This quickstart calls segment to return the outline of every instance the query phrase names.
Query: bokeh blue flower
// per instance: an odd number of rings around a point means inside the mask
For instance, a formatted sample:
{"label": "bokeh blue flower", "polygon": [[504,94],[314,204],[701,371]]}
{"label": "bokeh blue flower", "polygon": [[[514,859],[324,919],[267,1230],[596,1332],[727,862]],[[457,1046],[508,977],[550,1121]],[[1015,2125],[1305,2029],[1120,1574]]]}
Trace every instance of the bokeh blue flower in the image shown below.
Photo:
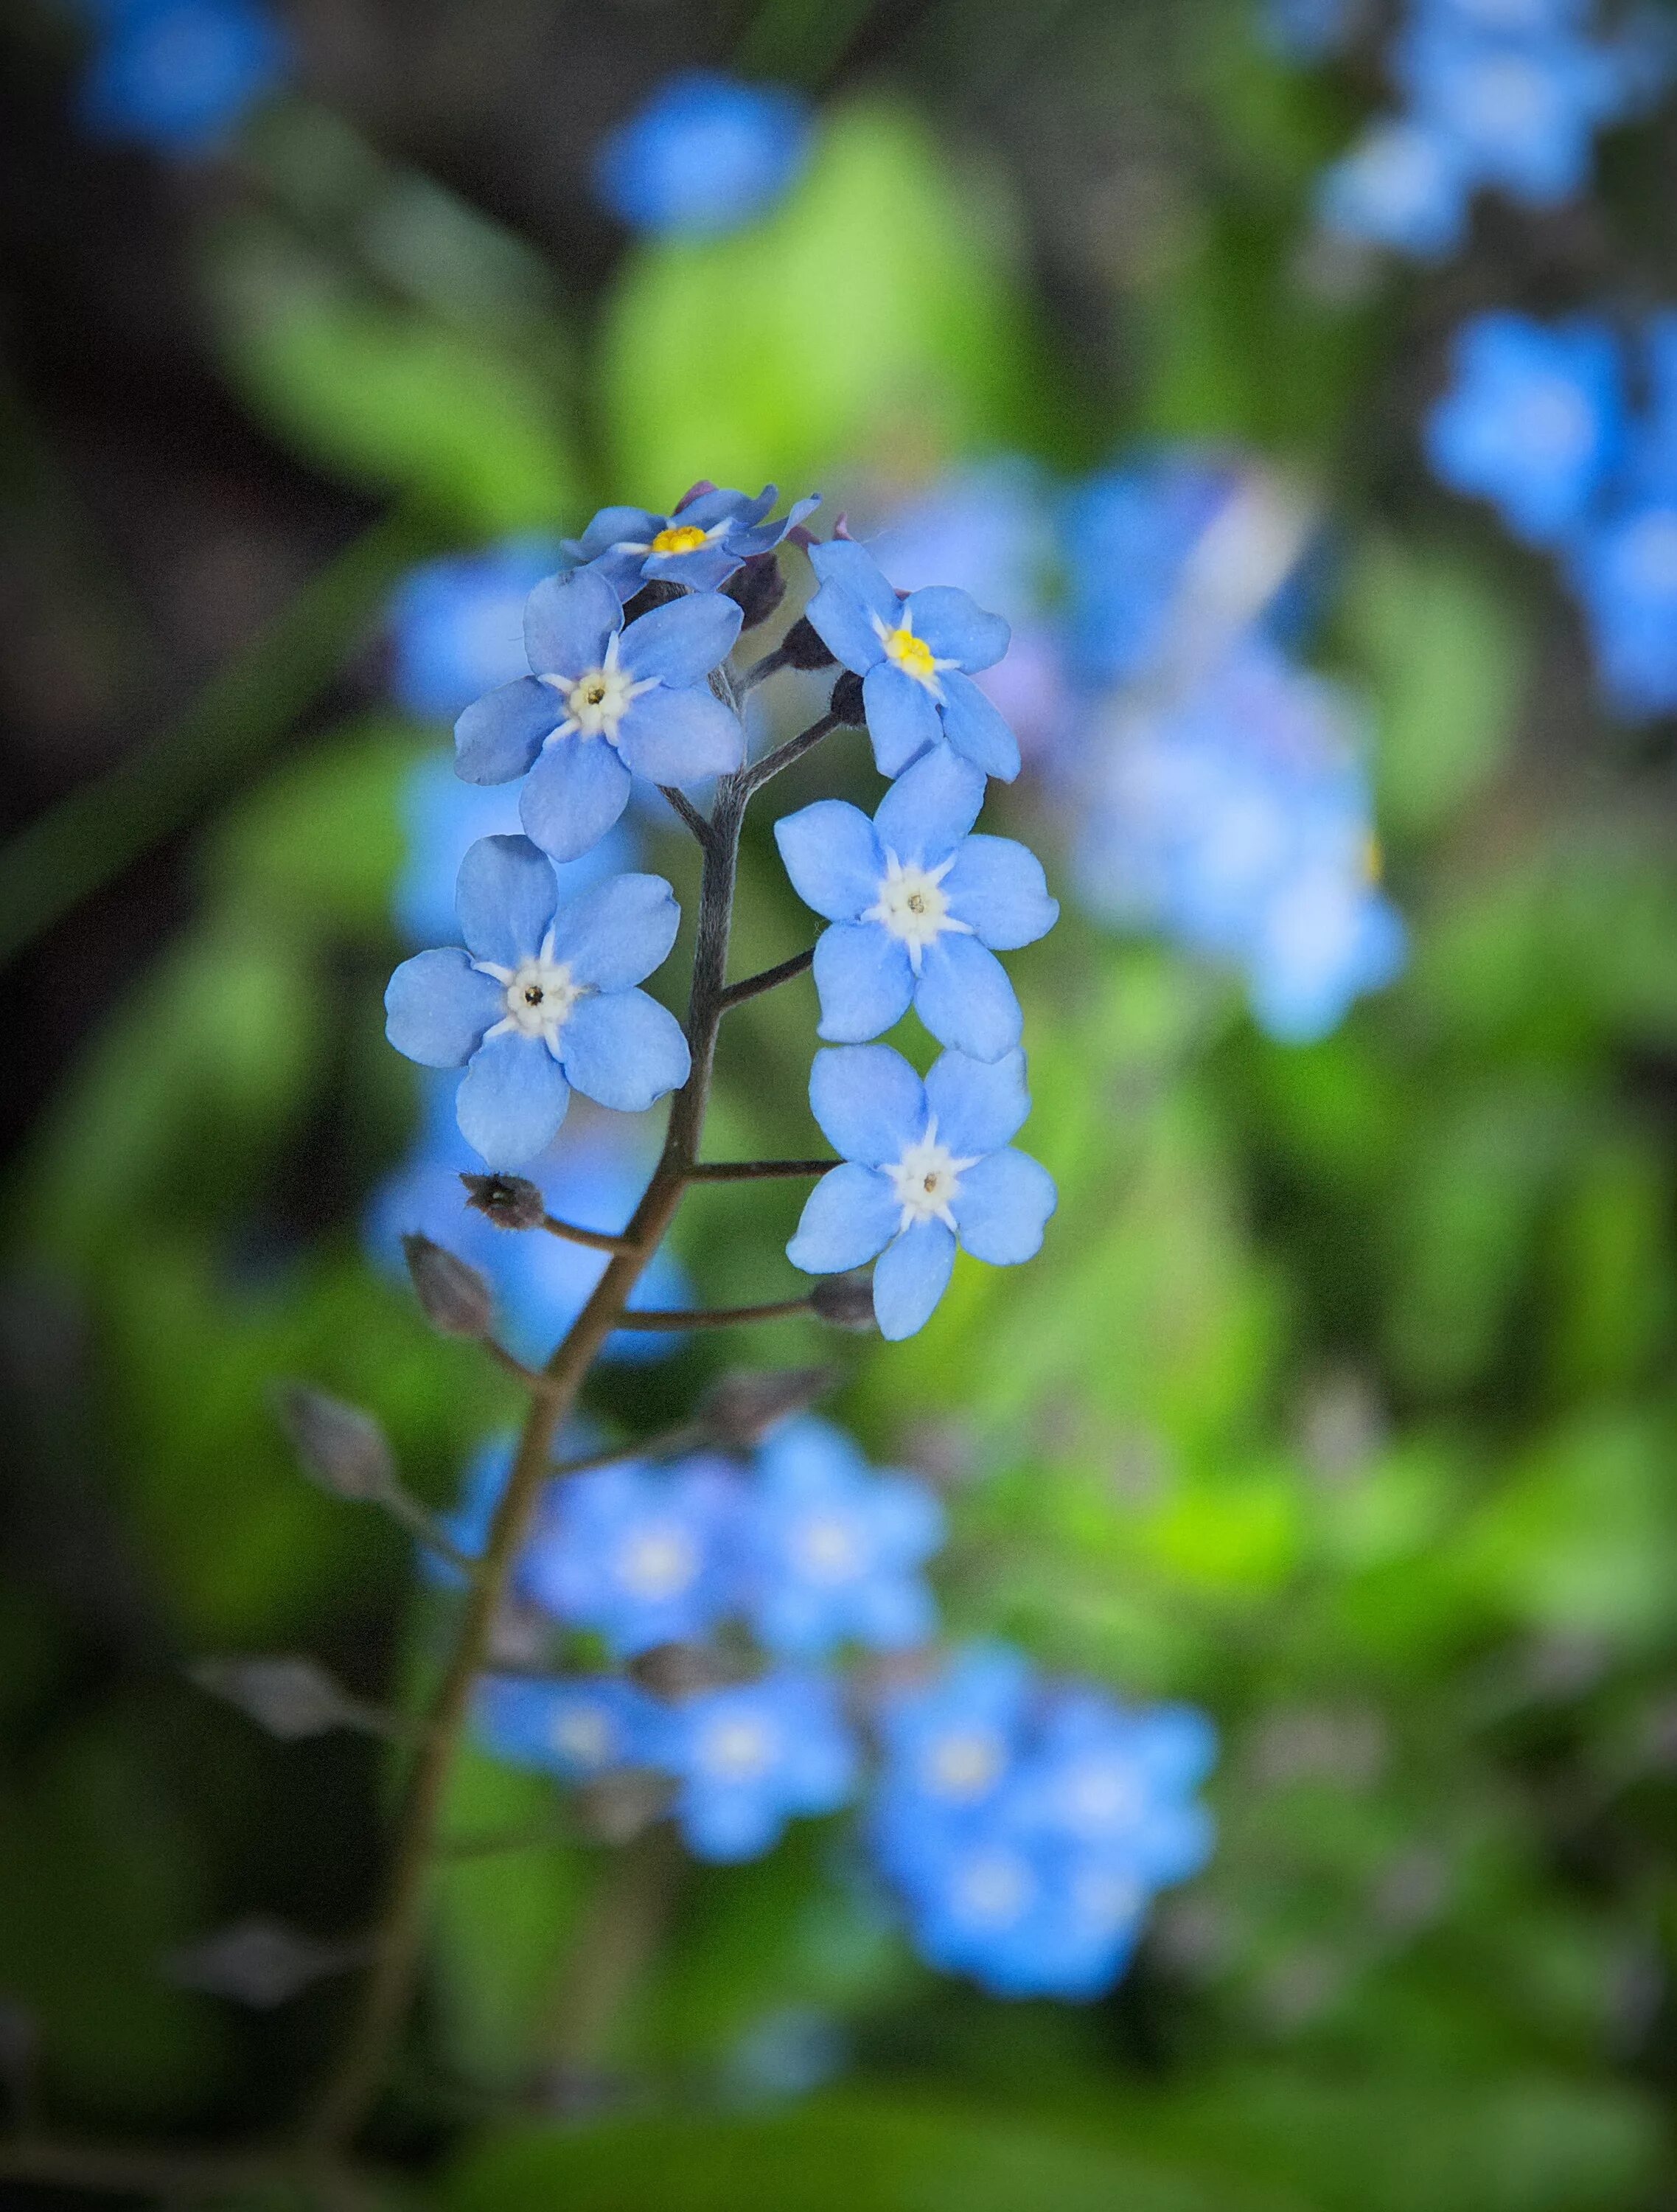
{"label": "bokeh blue flower", "polygon": [[259,0],[104,0],[94,10],[98,37],[81,87],[80,110],[85,126],[100,137],[138,142],[176,158],[201,157],[218,150],[256,104],[285,87],[295,62],[290,40],[276,15]]}
{"label": "bokeh blue flower", "polygon": [[586,1781],[623,1767],[653,1765],[660,1745],[663,1713],[651,1696],[624,1679],[608,1676],[533,1678],[491,1674],[480,1683],[473,1698],[473,1724],[484,1749],[509,1764],[536,1768],[572,1783]]}
{"label": "bokeh blue flower", "polygon": [[806,100],[783,85],[751,85],[715,70],[691,69],[667,78],[636,112],[605,137],[592,167],[595,192],[605,206],[630,228],[657,235],[701,237],[726,234],[769,214],[793,185],[808,159],[813,121]]}
{"label": "bokeh blue flower", "polygon": [[453,724],[465,708],[482,695],[527,672],[522,627],[526,604],[536,585],[564,565],[563,541],[556,538],[520,534],[471,553],[442,556],[412,568],[391,595],[386,617],[391,650],[390,690],[398,704],[416,717]]}
{"label": "bokeh blue flower", "polygon": [[788,1669],[684,1698],[666,1711],[659,1763],[678,1780],[673,1814],[689,1849],[698,1857],[725,1862],[754,1858],[773,1845],[793,1815],[812,1816],[836,1811],[854,1795],[859,1754],[834,1681],[826,1677]]}

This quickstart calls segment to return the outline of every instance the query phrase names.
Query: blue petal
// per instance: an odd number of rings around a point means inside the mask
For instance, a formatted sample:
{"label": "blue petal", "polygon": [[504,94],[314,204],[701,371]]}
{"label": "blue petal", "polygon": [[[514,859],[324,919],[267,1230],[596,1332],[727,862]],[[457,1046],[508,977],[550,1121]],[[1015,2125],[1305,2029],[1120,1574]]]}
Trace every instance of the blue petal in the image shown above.
{"label": "blue petal", "polygon": [[811,1106],[819,1127],[842,1156],[874,1168],[899,1158],[906,1146],[924,1133],[927,1099],[920,1079],[902,1054],[883,1045],[860,1045],[823,1050],[816,1054],[810,1079]]}
{"label": "blue petal", "polygon": [[875,1577],[856,1589],[854,1599],[854,1632],[858,1640],[873,1648],[888,1650],[908,1649],[930,1641],[938,1630],[937,1607],[924,1584],[907,1576]]}
{"label": "blue petal", "polygon": [[957,1248],[955,1237],[940,1221],[918,1222],[900,1235],[881,1256],[873,1273],[874,1314],[882,1334],[889,1340],[900,1340],[918,1332],[934,1310],[949,1281]]}
{"label": "blue petal", "polygon": [[684,586],[691,593],[714,596],[718,588],[741,565],[745,555],[720,541],[684,552],[654,554],[645,558],[641,573],[647,580],[676,581]]}
{"label": "blue petal", "polygon": [[635,873],[618,876],[586,891],[561,909],[553,928],[553,957],[569,965],[574,979],[605,994],[622,991],[641,981],[666,959],[679,927],[680,910],[668,882],[656,875]]}
{"label": "blue petal", "polygon": [[728,541],[735,552],[745,556],[775,549],[794,526],[802,521],[821,504],[821,494],[807,495],[793,503],[786,514],[774,520],[763,522],[748,528],[730,530]]}
{"label": "blue petal", "polygon": [[1032,1257],[1042,1245],[1044,1226],[1057,1204],[1056,1187],[1048,1171],[1026,1153],[1010,1147],[992,1153],[961,1176],[951,1206],[962,1246],[976,1258],[998,1265],[1017,1264]]}
{"label": "blue petal", "polygon": [[944,745],[938,745],[903,772],[885,795],[876,813],[874,825],[880,843],[890,848],[902,862],[933,866],[948,857],[970,830],[982,805],[987,781],[981,770]]}
{"label": "blue petal", "polygon": [[726,659],[738,634],[744,616],[738,603],[713,590],[697,590],[653,610],[629,624],[623,635],[618,661],[635,679],[655,678],[673,689],[699,684]]}
{"label": "blue petal", "polygon": [[506,1010],[501,986],[473,968],[465,951],[453,948],[427,951],[403,963],[393,974],[386,992],[386,1035],[394,1048],[422,1065],[441,1068],[461,1066],[477,1049],[485,1030],[501,1018]]}
{"label": "blue petal", "polygon": [[983,1156],[1005,1146],[1025,1120],[1030,1109],[1023,1054],[1016,1050],[989,1064],[981,1062],[955,1050],[941,1054],[926,1079],[927,1105],[937,1117],[939,1139],[956,1156]]}
{"label": "blue petal", "polygon": [[574,1007],[560,1030],[557,1047],[565,1073],[574,1086],[602,1104],[628,1113],[641,1111],[686,1082],[690,1065],[688,1042],[674,1015],[639,989],[609,993],[583,999]]}
{"label": "blue petal", "polygon": [[574,678],[601,664],[610,636],[622,623],[622,611],[617,595],[606,578],[589,567],[563,572],[537,585],[526,605],[525,642],[532,669],[537,676],[556,674]]}
{"label": "blue petal", "polygon": [[635,507],[621,505],[605,507],[598,511],[586,526],[580,539],[566,542],[566,551],[578,562],[586,562],[623,544],[647,545],[663,526],[665,519]]}
{"label": "blue petal", "polygon": [[558,693],[533,677],[525,677],[488,693],[465,709],[455,722],[456,774],[469,784],[492,785],[512,781],[527,772],[544,742],[566,715]]}
{"label": "blue petal", "polygon": [[945,696],[942,713],[943,735],[956,751],[1000,781],[1012,781],[1019,773],[1020,758],[1016,738],[994,705],[972,679],[955,670],[941,675]]}
{"label": "blue petal", "polygon": [[981,943],[997,950],[1012,949],[1034,942],[1051,928],[1059,916],[1059,904],[1048,892],[1042,866],[1035,854],[1018,842],[980,834],[967,839],[941,885],[953,915],[970,924]]}
{"label": "blue petal", "polygon": [[901,1019],[914,994],[914,980],[905,945],[875,922],[838,922],[823,932],[816,946],[813,969],[822,1011],[818,1035],[829,1042],[860,1043],[881,1035]]}
{"label": "blue petal", "polygon": [[915,635],[922,639],[938,659],[953,659],[959,668],[969,672],[987,668],[1005,656],[1011,637],[1011,626],[1002,617],[982,611],[967,592],[951,586],[934,586],[912,592],[904,610]]}
{"label": "blue petal", "polygon": [[633,701],[617,726],[621,757],[635,772],[657,783],[684,787],[738,768],[744,759],[744,740],[741,721],[702,683],[678,689],[660,687]]}
{"label": "blue petal", "polygon": [[458,1090],[455,1114],[462,1133],[493,1170],[518,1170],[536,1158],[550,1143],[564,1117],[570,1091],[565,1077],[541,1039],[508,1032],[485,1043],[471,1060]]}
{"label": "blue petal", "polygon": [[839,660],[858,672],[864,672],[883,659],[884,651],[874,617],[888,629],[896,624],[900,603],[894,590],[865,549],[847,540],[811,545],[810,556],[820,585],[804,611],[806,617]]}
{"label": "blue petal", "polygon": [[923,951],[921,975],[914,992],[914,1005],[921,1020],[938,1041],[981,1061],[994,1061],[1018,1044],[1023,1018],[1014,990],[1000,962],[972,936],[945,932]]}
{"label": "blue petal", "polygon": [[724,521],[730,523],[730,537],[734,529],[747,529],[757,524],[772,508],[777,496],[777,487],[770,483],[754,496],[732,489],[720,488],[702,493],[677,510],[680,522],[708,531]]}
{"label": "blue petal", "polygon": [[938,703],[924,685],[895,665],[883,663],[870,669],[863,680],[863,703],[877,766],[883,775],[895,777],[928,747],[937,743],[942,733]]}
{"label": "blue petal", "polygon": [[858,809],[841,800],[824,799],[781,818],[774,824],[775,839],[792,884],[807,906],[830,921],[852,921],[873,902],[886,869],[874,827]]}
{"label": "blue petal", "polygon": [[677,1799],[676,1814],[685,1843],[695,1856],[715,1863],[735,1863],[759,1856],[775,1842],[786,1824],[786,1815],[777,1802],[760,1788],[730,1787],[724,1792],[690,1783]]}
{"label": "blue petal", "polygon": [[551,862],[526,836],[495,836],[477,840],[467,849],[456,881],[456,909],[464,941],[474,958],[511,968],[538,954],[557,905],[557,887]]}
{"label": "blue petal", "polygon": [[809,1273],[838,1273],[862,1265],[877,1255],[896,1231],[901,1209],[889,1181],[876,1170],[854,1163],[846,1163],[828,1171],[807,1198],[797,1231],[786,1249],[793,1265]]}
{"label": "blue petal", "polygon": [[571,860],[591,849],[614,825],[623,811],[631,787],[631,775],[618,755],[604,739],[571,735],[547,746],[529,775],[520,800],[520,817],[529,836],[556,860]]}

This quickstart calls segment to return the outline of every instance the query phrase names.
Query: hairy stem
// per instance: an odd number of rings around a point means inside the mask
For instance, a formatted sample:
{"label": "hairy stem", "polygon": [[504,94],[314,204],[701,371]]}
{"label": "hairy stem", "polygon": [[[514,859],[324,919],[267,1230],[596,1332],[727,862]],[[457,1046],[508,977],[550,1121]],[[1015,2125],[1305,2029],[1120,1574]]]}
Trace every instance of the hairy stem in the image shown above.
{"label": "hairy stem", "polygon": [[725,1010],[767,991],[803,973],[811,966],[815,956],[814,948],[811,947],[772,967],[758,972],[729,986],[723,994],[722,1004]]}
{"label": "hairy stem", "polygon": [[792,1159],[788,1158],[697,1164],[689,1170],[690,1181],[726,1182],[777,1177],[819,1177],[841,1163],[836,1159]]}
{"label": "hairy stem", "polygon": [[748,797],[802,757],[842,724],[842,717],[830,711],[793,738],[788,739],[743,771],[734,781],[743,785],[744,797]]}
{"label": "hairy stem", "polygon": [[624,1313],[617,1326],[633,1331],[675,1333],[694,1328],[713,1328],[775,1319],[811,1311],[811,1299],[807,1293],[781,1300],[720,1309],[639,1310]]}

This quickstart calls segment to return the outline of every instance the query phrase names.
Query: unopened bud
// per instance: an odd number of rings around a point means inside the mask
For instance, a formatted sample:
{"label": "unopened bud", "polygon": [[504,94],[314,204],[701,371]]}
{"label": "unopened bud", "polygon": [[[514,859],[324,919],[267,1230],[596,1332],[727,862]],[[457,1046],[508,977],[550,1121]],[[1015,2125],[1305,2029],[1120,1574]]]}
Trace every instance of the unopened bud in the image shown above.
{"label": "unopened bud", "polygon": [[749,630],[763,623],[777,610],[786,595],[786,580],[776,556],[771,551],[751,556],[722,587],[725,593],[735,600],[743,611],[742,630]]}
{"label": "unopened bud", "polygon": [[479,1271],[422,1233],[409,1233],[402,1237],[403,1251],[421,1308],[430,1324],[441,1334],[467,1339],[481,1339],[489,1333],[493,1318],[493,1301],[488,1280]]}
{"label": "unopened bud", "polygon": [[539,1225],[545,1217],[546,1205],[540,1189],[532,1181],[517,1175],[465,1173],[459,1177],[467,1192],[467,1202],[498,1226],[508,1230],[524,1230]]}
{"label": "unopened bud", "polygon": [[667,1703],[720,1687],[734,1678],[720,1655],[705,1644],[674,1641],[659,1644],[638,1654],[629,1663],[626,1670],[631,1679],[654,1698]]}
{"label": "unopened bud", "polygon": [[801,616],[789,629],[779,649],[785,665],[801,670],[816,670],[833,665],[835,657],[806,617]]}
{"label": "unopened bud", "polygon": [[264,2009],[283,2003],[313,1983],[358,1965],[366,1954],[364,1944],[325,1943],[268,1917],[253,1917],[170,1955],[164,1963],[168,1977],[179,1984]]}
{"label": "unopened bud", "polygon": [[343,1728],[375,1735],[388,1732],[390,1723],[383,1714],[349,1695],[324,1668],[307,1657],[285,1656],[269,1657],[207,1659],[189,1668],[191,1679],[207,1693],[219,1697],[282,1741],[297,1741]]}
{"label": "unopened bud", "polygon": [[591,1778],[578,1789],[573,1800],[575,1819],[584,1836],[592,1841],[617,1844],[626,1844],[643,1833],[668,1811],[676,1787],[669,1777],[648,1769],[624,1768]]}
{"label": "unopened bud", "polygon": [[667,578],[645,580],[624,605],[623,617],[625,625],[646,613],[685,595],[684,586]]}
{"label": "unopened bud", "polygon": [[838,1376],[833,1368],[811,1367],[758,1371],[740,1370],[725,1376],[708,1392],[699,1408],[699,1419],[718,1443],[738,1449],[750,1449],[776,1422],[807,1407],[833,1387]]}
{"label": "unopened bud", "polygon": [[840,675],[835,684],[829,702],[829,710],[842,725],[861,726],[866,722],[862,678],[848,669]]}
{"label": "unopened bud", "polygon": [[389,1498],[397,1488],[395,1465],[382,1430],[370,1414],[303,1384],[292,1382],[279,1385],[273,1395],[276,1413],[297,1451],[306,1473],[329,1492],[349,1499],[374,1500]]}
{"label": "unopened bud", "polygon": [[817,1316],[829,1325],[842,1329],[860,1332],[871,1329],[875,1322],[872,1288],[870,1279],[854,1275],[839,1275],[817,1279],[810,1295],[811,1306]]}

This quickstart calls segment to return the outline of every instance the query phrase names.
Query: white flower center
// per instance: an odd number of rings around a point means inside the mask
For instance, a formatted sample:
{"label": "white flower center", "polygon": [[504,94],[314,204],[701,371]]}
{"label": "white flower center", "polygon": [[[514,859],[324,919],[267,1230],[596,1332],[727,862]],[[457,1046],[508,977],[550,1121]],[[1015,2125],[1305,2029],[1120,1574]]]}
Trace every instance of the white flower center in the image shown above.
{"label": "white flower center", "polygon": [[884,1167],[900,1207],[899,1231],[936,1218],[953,1231],[956,1225],[951,1208],[963,1172],[977,1164],[978,1155],[957,1158],[938,1139],[935,1117],[929,1121],[925,1136],[908,1146],[897,1162]]}
{"label": "white flower center", "polygon": [[1519,443],[1544,459],[1560,462],[1574,459],[1588,451],[1594,428],[1594,417],[1588,402],[1576,386],[1562,380],[1552,380],[1534,386],[1525,398],[1519,410]]}
{"label": "white flower center", "polygon": [[772,1763],[777,1745],[773,1733],[763,1721],[737,1716],[720,1722],[706,1731],[700,1747],[701,1763],[711,1772],[727,1779],[744,1780],[763,1773]]}
{"label": "white flower center", "polygon": [[554,1041],[576,1000],[586,994],[587,987],[574,982],[568,965],[554,961],[544,953],[526,960],[513,970],[488,969],[502,982],[507,1012],[489,1035],[515,1030],[525,1036]]}
{"label": "white flower center", "polygon": [[1519,137],[1540,126],[1550,106],[1548,90],[1543,74],[1522,59],[1510,56],[1489,64],[1477,73],[1465,98],[1470,104],[1473,120],[1488,136],[1508,139]]}
{"label": "white flower center", "polygon": [[1029,1868],[1015,1855],[995,1852],[971,1859],[961,1870],[955,1884],[956,1901],[964,1917],[1001,1925],[1018,1918],[1030,1903],[1035,1886]]}
{"label": "white flower center", "polygon": [[862,1565],[861,1549],[853,1528],[834,1515],[810,1518],[798,1529],[793,1548],[799,1565],[811,1579],[835,1583],[853,1576]]}
{"label": "white flower center", "polygon": [[598,1706],[577,1705],[562,1711],[553,1724],[550,1740],[555,1751],[584,1768],[597,1768],[608,1763],[612,1747],[612,1730],[606,1714]]}
{"label": "white flower center", "polygon": [[886,874],[878,881],[876,902],[861,915],[861,920],[877,922],[907,947],[914,971],[918,975],[924,949],[944,933],[972,933],[972,926],[952,917],[941,884],[953,863],[953,855],[930,870],[912,863],[904,865],[889,847],[885,848]]}
{"label": "white flower center", "polygon": [[658,678],[635,679],[618,665],[620,633],[614,633],[608,641],[602,663],[575,676],[557,673],[544,675],[540,680],[559,693],[566,706],[566,718],[551,735],[549,743],[568,735],[600,736],[615,746],[617,742],[620,720],[635,698],[656,685]]}
{"label": "white flower center", "polygon": [[665,1524],[650,1526],[632,1534],[617,1556],[617,1580],[635,1596],[648,1600],[665,1600],[690,1585],[700,1565],[697,1547],[686,1530]]}
{"label": "white flower center", "polygon": [[1134,1826],[1143,1809],[1145,1796],[1134,1773],[1115,1764],[1087,1763],[1074,1771],[1066,1789],[1066,1810],[1075,1826],[1082,1829],[1110,1831]]}
{"label": "white flower center", "polygon": [[930,1784],[936,1794],[956,1799],[970,1799],[981,1794],[999,1777],[1005,1761],[1004,1747],[992,1730],[973,1729],[948,1734],[933,1747],[927,1764]]}

